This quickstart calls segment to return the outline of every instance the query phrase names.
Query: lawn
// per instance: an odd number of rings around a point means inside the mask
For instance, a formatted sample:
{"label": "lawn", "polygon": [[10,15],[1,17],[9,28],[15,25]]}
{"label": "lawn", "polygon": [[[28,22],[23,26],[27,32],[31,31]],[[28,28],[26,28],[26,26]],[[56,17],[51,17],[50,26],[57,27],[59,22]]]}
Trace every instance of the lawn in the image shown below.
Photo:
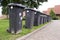
{"label": "lawn", "polygon": [[[5,30],[7,30],[8,27],[9,29],[9,20],[5,20],[7,19],[3,20],[0,20],[0,40],[15,40],[17,38],[27,34],[41,27],[42,25],[43,27],[43,24],[39,26],[35,26],[30,30],[31,29],[22,28],[22,32],[19,34],[14,35],[9,33]],[[23,20],[23,25],[25,23]]]}

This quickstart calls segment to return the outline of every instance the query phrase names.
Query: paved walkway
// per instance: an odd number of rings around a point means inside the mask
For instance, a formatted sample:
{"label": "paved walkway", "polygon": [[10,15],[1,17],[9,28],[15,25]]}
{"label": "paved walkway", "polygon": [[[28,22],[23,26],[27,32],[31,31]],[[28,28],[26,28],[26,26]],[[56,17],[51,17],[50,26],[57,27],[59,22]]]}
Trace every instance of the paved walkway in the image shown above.
{"label": "paved walkway", "polygon": [[49,24],[44,28],[45,29],[40,30],[26,38],[27,39],[22,39],[25,40],[60,40],[60,20],[54,20]]}

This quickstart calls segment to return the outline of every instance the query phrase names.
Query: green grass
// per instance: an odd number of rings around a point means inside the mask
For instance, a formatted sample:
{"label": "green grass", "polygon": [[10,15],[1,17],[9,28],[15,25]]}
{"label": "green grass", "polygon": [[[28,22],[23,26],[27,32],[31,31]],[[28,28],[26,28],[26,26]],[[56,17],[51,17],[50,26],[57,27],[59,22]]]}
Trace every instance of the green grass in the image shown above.
{"label": "green grass", "polygon": [[[0,40],[15,40],[17,38],[27,34],[41,27],[42,25],[43,27],[43,24],[39,26],[35,26],[30,30],[31,29],[22,28],[22,32],[19,34],[14,35],[9,33],[5,30],[7,30],[8,27],[9,29],[9,20],[5,20],[7,19],[3,20],[0,20]],[[24,20],[23,23],[24,24],[25,24]]]}

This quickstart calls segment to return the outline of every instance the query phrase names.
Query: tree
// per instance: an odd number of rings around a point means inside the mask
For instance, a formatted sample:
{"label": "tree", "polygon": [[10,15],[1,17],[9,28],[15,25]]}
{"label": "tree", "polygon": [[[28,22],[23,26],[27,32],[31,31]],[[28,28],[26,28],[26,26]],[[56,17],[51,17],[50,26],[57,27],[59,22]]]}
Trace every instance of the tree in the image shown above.
{"label": "tree", "polygon": [[42,4],[39,3],[44,2],[48,0],[2,0],[1,5],[3,6],[3,10],[2,13],[4,14],[8,14],[7,11],[7,7],[8,3],[18,3],[24,5],[25,5],[30,8],[38,8],[38,6]]}
{"label": "tree", "polygon": [[6,7],[9,2],[8,0],[2,0],[1,5],[4,7]]}
{"label": "tree", "polygon": [[38,8],[39,5],[42,5],[39,3],[44,2],[48,0],[25,0],[26,5],[30,8]]}
{"label": "tree", "polygon": [[54,11],[51,9],[50,14],[50,16],[53,18],[51,19],[56,19],[56,15]]}
{"label": "tree", "polygon": [[44,2],[48,0],[2,0],[1,5],[3,6],[7,6],[8,3],[18,3],[29,6],[29,7],[34,8],[34,7],[37,8],[40,4],[41,6],[40,2]]}
{"label": "tree", "polygon": [[1,2],[2,8],[3,6],[2,11],[3,9],[2,14],[8,15],[7,10],[7,5],[10,3],[17,3],[24,4],[24,1],[20,0],[2,0]]}
{"label": "tree", "polygon": [[2,11],[3,9],[2,14],[8,15],[7,10],[7,4],[10,2],[7,0],[2,0],[1,4],[3,8],[2,7]]}

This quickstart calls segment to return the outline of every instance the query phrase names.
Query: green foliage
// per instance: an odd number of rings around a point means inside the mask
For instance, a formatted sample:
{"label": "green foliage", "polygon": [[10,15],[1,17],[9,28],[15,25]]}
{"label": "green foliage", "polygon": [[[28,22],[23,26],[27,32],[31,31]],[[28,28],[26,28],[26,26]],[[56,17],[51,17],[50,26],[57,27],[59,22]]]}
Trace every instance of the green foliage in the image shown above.
{"label": "green foliage", "polygon": [[40,2],[44,2],[48,0],[27,0],[26,3],[26,5],[30,8],[38,8],[39,5],[41,5]]}
{"label": "green foliage", "polygon": [[7,7],[3,7],[2,9],[2,11],[3,9],[2,14],[7,15],[8,15],[7,11]]}
{"label": "green foliage", "polygon": [[26,3],[22,0],[11,0],[10,3],[15,3],[24,4]]}
{"label": "green foliage", "polygon": [[41,5],[40,2],[44,2],[48,0],[3,0],[1,3],[1,4],[3,7],[3,12],[1,13],[5,14],[9,14],[7,12],[7,8],[6,8],[9,2],[10,3],[17,3],[22,4],[27,6],[25,7],[32,8],[38,8],[39,5]]}
{"label": "green foliage", "polygon": [[33,7],[37,8],[40,4],[40,2],[44,2],[48,0],[3,0],[1,3],[2,6],[7,6],[8,3],[19,3],[25,5],[26,5],[31,8],[35,8]]}
{"label": "green foliage", "polygon": [[9,0],[3,0],[1,3],[2,6],[6,7],[9,2]]}
{"label": "green foliage", "polygon": [[9,0],[2,0],[1,5],[3,6],[2,11],[3,9],[2,14],[8,15],[6,14],[8,14],[7,11],[7,5],[9,2]]}
{"label": "green foliage", "polygon": [[50,17],[51,15],[52,19],[57,19],[56,16],[56,15],[52,9],[50,12]]}

